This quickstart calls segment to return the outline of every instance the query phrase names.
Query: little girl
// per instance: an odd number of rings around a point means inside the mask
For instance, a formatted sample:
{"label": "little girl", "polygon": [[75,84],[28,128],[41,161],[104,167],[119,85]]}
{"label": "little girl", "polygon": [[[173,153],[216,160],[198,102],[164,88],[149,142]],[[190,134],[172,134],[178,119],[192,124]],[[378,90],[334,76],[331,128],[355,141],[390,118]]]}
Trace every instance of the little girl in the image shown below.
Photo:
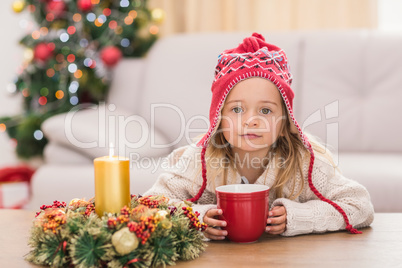
{"label": "little girl", "polygon": [[270,187],[269,202],[271,207],[267,221],[266,232],[288,236],[310,233],[319,233],[344,229],[352,233],[361,233],[355,229],[368,226],[372,223],[374,214],[369,194],[363,186],[342,176],[336,168],[331,157],[324,147],[302,132],[293,114],[293,102],[294,94],[291,88],[292,77],[284,51],[274,45],[266,43],[264,37],[255,33],[236,48],[224,51],[219,57],[212,86],[212,101],[210,111],[210,126],[208,132],[194,145],[189,145],[173,151],[168,158],[171,165],[160,176],[155,184],[145,195],[164,195],[173,201],[188,200],[196,203],[193,208],[200,213],[200,219],[209,226],[204,233],[207,238],[217,240],[226,238],[227,231],[214,227],[224,227],[226,222],[217,218],[223,212],[216,208],[215,188],[220,185],[246,183],[263,184]]}

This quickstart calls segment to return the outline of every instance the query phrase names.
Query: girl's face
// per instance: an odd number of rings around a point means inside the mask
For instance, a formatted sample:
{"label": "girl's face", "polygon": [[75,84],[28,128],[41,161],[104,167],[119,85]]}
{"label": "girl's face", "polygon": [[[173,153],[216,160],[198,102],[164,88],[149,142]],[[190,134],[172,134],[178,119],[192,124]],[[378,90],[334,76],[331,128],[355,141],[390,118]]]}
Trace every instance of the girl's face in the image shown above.
{"label": "girl's face", "polygon": [[231,91],[228,95],[222,110],[221,125],[220,131],[222,132],[225,138],[232,146],[235,151],[239,150],[248,152],[267,151],[269,146],[275,142],[280,134],[282,123],[285,116],[282,111],[282,99],[278,90],[274,84],[266,79],[255,77],[240,81]]}

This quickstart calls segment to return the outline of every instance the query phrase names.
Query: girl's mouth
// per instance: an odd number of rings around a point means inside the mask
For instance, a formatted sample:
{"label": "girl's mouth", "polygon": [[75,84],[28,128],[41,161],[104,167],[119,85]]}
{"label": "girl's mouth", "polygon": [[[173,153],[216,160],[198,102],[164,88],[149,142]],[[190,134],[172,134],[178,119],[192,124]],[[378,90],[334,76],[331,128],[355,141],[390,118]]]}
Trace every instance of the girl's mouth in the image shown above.
{"label": "girl's mouth", "polygon": [[251,133],[247,134],[241,135],[241,137],[249,139],[254,139],[262,137],[261,135],[253,134],[254,133]]}

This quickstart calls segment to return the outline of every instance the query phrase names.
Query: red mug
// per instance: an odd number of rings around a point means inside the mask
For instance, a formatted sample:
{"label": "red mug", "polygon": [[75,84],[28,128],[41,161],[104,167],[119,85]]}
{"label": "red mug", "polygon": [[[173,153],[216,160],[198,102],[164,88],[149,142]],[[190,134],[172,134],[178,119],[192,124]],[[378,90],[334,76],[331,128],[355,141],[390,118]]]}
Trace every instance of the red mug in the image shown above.
{"label": "red mug", "polygon": [[241,243],[250,243],[258,240],[265,230],[269,209],[269,187],[264,185],[250,184],[234,184],[221,186],[216,188],[217,204],[217,209],[222,209],[223,213],[220,219],[226,221],[227,225],[226,227],[221,229],[227,230],[228,234],[227,236],[230,241]]}

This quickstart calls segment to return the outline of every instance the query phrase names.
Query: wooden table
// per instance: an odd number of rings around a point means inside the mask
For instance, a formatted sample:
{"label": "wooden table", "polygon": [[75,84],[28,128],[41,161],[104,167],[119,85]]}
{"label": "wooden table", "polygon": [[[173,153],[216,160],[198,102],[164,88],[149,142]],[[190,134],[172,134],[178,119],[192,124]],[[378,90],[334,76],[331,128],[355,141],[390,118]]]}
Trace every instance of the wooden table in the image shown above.
{"label": "wooden table", "polygon": [[[339,267],[343,268],[350,267],[402,267],[402,213],[376,214],[374,222],[371,227],[362,230],[364,234],[352,235],[345,232],[339,232],[316,235],[307,235],[292,237],[286,237],[265,235],[257,242],[249,244],[238,244],[227,241],[218,241],[208,242],[207,250],[197,260],[186,262],[178,262],[175,267],[198,267],[202,268],[225,267],[323,267]],[[34,216],[34,212],[19,210],[0,210],[0,267],[39,267],[25,261],[23,257],[29,250],[27,243],[29,232]]]}

